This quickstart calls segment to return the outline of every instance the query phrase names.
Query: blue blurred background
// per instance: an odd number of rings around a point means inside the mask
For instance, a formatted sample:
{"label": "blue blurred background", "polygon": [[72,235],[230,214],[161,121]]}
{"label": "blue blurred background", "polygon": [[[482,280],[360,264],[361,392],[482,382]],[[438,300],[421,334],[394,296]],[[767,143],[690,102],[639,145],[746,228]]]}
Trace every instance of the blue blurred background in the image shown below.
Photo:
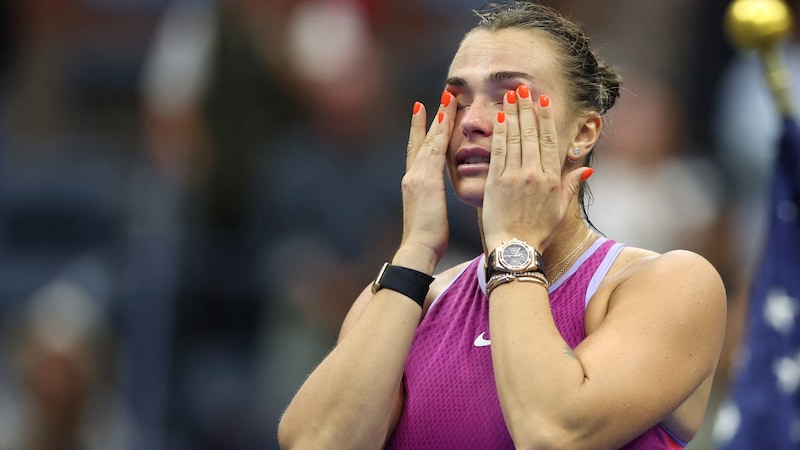
{"label": "blue blurred background", "polygon": [[[0,9],[0,346],[0,449],[275,449],[277,420],[305,376],[330,349],[348,306],[400,242],[400,179],[403,174],[408,122],[414,100],[436,106],[451,56],[482,2],[471,0],[1,0]],[[724,393],[742,318],[743,293],[762,239],[769,170],[779,123],[754,54],[736,52],[728,46],[721,26],[726,0],[612,0],[604,2],[545,1],[584,25],[601,55],[620,68],[626,87],[598,148],[590,217],[600,230],[619,240],[661,251],[684,247],[702,253],[721,271],[727,285],[731,312],[729,336],[708,421],[692,448],[710,448],[716,400]],[[451,244],[441,268],[481,251],[473,213],[450,194]],[[796,67],[795,38],[785,44],[785,57]]]}

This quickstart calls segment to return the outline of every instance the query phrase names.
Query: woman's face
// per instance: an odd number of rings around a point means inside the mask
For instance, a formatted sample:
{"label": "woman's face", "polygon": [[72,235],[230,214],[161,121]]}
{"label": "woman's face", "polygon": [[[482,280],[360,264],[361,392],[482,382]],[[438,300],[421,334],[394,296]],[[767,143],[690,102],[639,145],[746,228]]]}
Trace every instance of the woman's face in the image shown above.
{"label": "woman's face", "polygon": [[554,56],[557,46],[541,32],[529,30],[506,29],[495,32],[482,30],[473,32],[464,39],[451,64],[445,88],[455,95],[458,107],[455,123],[448,150],[447,161],[448,172],[456,192],[463,201],[478,207],[482,206],[485,181],[488,172],[491,141],[496,114],[503,107],[503,98],[506,92],[524,84],[529,86],[534,99],[543,94],[550,96],[558,123],[559,149],[562,161],[569,146],[569,137],[564,134],[564,115],[567,110],[565,90],[558,59]]}

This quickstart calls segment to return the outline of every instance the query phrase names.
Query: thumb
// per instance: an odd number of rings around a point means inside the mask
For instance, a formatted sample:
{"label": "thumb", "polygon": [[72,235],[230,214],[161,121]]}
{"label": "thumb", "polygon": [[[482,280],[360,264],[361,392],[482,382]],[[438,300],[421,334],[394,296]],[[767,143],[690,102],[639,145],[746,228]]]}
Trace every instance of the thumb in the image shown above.
{"label": "thumb", "polygon": [[581,183],[585,182],[594,173],[594,169],[587,167],[581,167],[581,168],[574,170],[564,177],[562,188],[562,204],[569,204],[574,196],[579,192]]}

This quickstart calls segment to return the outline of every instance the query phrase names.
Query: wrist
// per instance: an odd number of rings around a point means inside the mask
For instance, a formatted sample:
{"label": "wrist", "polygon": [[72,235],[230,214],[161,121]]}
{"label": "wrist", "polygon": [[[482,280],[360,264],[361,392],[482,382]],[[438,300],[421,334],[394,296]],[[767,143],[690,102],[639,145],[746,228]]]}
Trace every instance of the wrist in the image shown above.
{"label": "wrist", "polygon": [[409,268],[430,275],[434,273],[439,257],[434,251],[420,246],[406,245],[400,245],[390,264]]}

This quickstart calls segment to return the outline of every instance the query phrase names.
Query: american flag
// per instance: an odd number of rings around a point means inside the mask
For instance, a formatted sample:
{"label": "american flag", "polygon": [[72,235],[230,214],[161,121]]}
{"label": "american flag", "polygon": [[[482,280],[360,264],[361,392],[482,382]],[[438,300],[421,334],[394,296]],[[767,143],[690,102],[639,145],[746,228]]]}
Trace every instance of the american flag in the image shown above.
{"label": "american flag", "polygon": [[767,238],[762,259],[751,289],[748,313],[748,326],[743,345],[743,362],[729,393],[718,414],[715,430],[719,448],[726,450],[749,450],[753,449],[790,450],[800,449],[800,319],[800,208],[800,130],[794,120],[785,118],[773,174],[770,213]]}

